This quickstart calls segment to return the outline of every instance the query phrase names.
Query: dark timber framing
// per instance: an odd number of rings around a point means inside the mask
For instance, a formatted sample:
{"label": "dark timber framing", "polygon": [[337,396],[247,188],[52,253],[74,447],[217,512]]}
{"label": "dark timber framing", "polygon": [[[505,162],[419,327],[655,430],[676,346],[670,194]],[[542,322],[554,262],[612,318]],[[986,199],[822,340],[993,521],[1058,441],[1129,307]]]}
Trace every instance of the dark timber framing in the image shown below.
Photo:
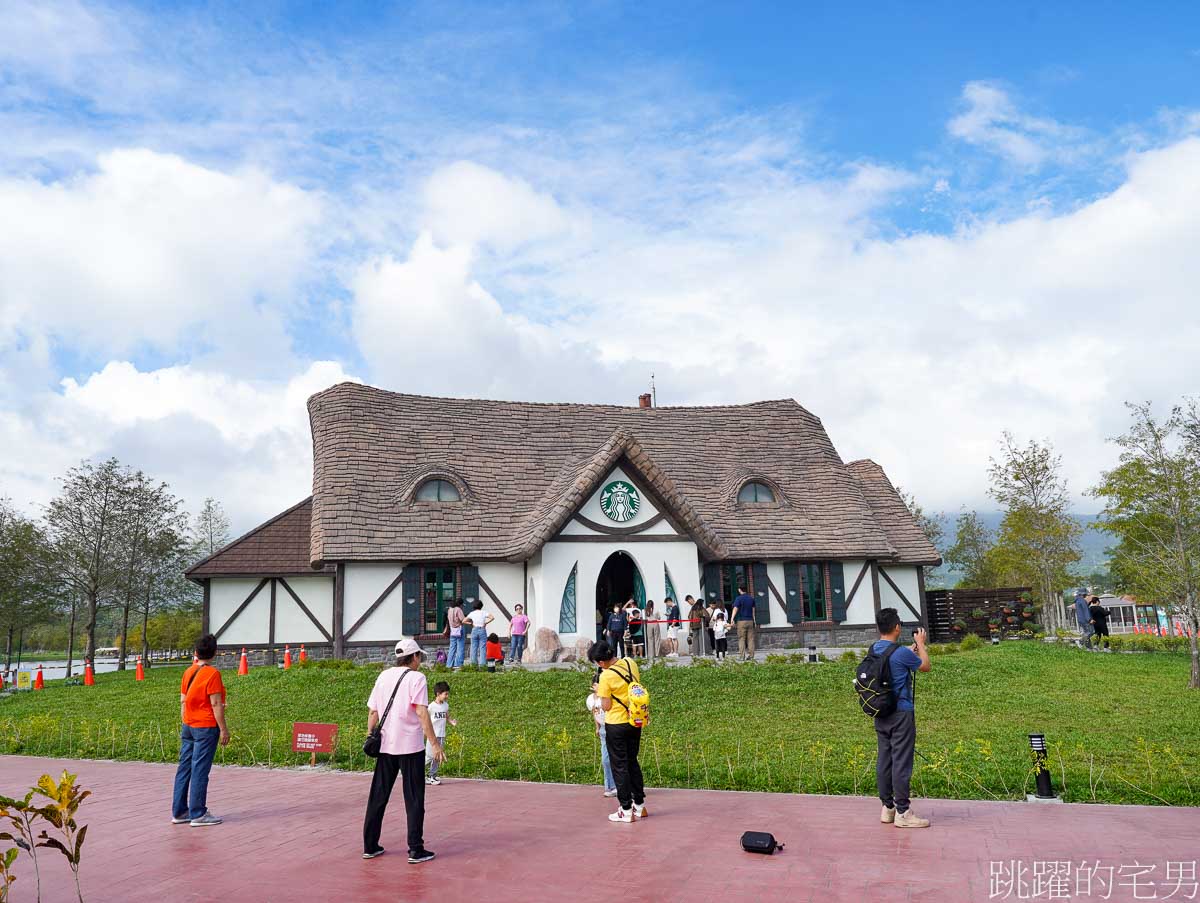
{"label": "dark timber framing", "polygon": [[285,578],[280,577],[276,579],[283,587],[307,617],[324,637],[326,642],[332,642],[332,636],[325,628],[287,582]]}
{"label": "dark timber framing", "polygon": [[666,514],[661,511],[644,522],[632,527],[612,527],[591,520],[577,512],[572,519],[583,526],[601,533],[617,536],[626,536],[641,533],[666,519]]}
{"label": "dark timber framing", "polygon": [[202,582],[202,627],[201,631],[202,635],[207,635],[210,631],[211,597],[211,580],[206,578]]}
{"label": "dark timber framing", "polygon": [[864,562],[864,563],[845,599],[845,604],[848,609],[866,575],[870,569],[870,562]]}
{"label": "dark timber framing", "polygon": [[335,564],[333,607],[333,654],[335,658],[343,658],[345,650],[345,636],[343,631],[344,617],[345,571],[344,562]]}
{"label": "dark timber framing", "polygon": [[928,627],[926,590],[924,569],[923,565],[916,568],[918,581],[919,602],[921,613],[921,621],[922,625]]}
{"label": "dark timber framing", "polygon": [[276,601],[277,581],[272,579],[270,585],[269,612],[268,645],[269,664],[275,665],[275,636],[276,614]]}
{"label": "dark timber framing", "polygon": [[512,618],[511,614],[500,599],[480,575],[477,580],[480,589],[487,593],[487,594],[505,617],[511,622]]}
{"label": "dark timber framing", "polygon": [[243,601],[234,612],[215,633],[215,638],[219,639],[225,631],[249,605],[258,594],[267,584],[271,582],[271,578],[264,576],[247,597]]}
{"label": "dark timber framing", "polygon": [[870,563],[873,597],[873,605],[875,614],[878,615],[881,609],[881,594],[879,580],[879,567],[878,562],[873,560]]}
{"label": "dark timber framing", "polygon": [[343,643],[349,639],[371,616],[403,580],[404,574],[403,568],[364,613],[342,636]]}
{"label": "dark timber framing", "polygon": [[788,619],[788,614],[786,604],[782,596],[768,574],[767,581],[769,591],[774,597],[783,611],[785,623]]}
{"label": "dark timber framing", "polygon": [[919,621],[921,620],[921,613],[915,609],[911,603],[884,568],[879,569],[881,575],[897,596],[913,616]]}
{"label": "dark timber framing", "polygon": [[554,537],[553,542],[599,542],[603,543],[644,542],[694,542],[691,536],[683,535],[659,534],[635,534],[624,534],[617,537],[609,535],[590,535],[560,534]]}

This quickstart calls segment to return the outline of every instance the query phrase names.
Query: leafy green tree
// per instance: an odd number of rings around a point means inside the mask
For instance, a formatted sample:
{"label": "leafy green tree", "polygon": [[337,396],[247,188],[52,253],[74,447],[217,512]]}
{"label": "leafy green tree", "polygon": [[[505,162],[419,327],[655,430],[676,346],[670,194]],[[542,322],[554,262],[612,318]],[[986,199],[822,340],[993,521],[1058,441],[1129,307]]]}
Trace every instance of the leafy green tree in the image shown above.
{"label": "leafy green tree", "polygon": [[5,668],[11,665],[14,635],[32,626],[45,623],[55,617],[57,600],[45,533],[35,521],[20,514],[5,499],[0,499],[0,627],[5,637]]}
{"label": "leafy green tree", "polygon": [[1049,631],[1064,626],[1064,612],[1059,591],[1073,581],[1069,569],[1081,556],[1079,544],[1082,528],[1070,512],[1066,480],[1061,476],[1061,457],[1055,454],[1050,444],[1031,440],[1023,446],[1018,444],[1010,432],[1005,431],[1001,437],[999,458],[991,458],[989,495],[1004,507],[1004,515],[995,546],[990,557],[1004,582],[1016,581],[1031,586],[1042,609],[1042,623]]}
{"label": "leafy green tree", "polygon": [[943,555],[946,565],[962,575],[956,585],[960,588],[989,588],[997,586],[999,582],[993,555],[994,537],[974,510],[960,512],[955,524],[955,540]]}
{"label": "leafy green tree", "polygon": [[[944,517],[943,513],[927,514],[914,495],[897,486],[897,491],[910,513],[929,541],[941,555],[945,537],[943,522]],[[940,584],[937,567],[925,566],[923,570],[927,584],[933,586]]]}
{"label": "leafy green tree", "polygon": [[1118,465],[1104,474],[1092,493],[1105,501],[1102,526],[1119,540],[1112,556],[1112,569],[1127,590],[1144,600],[1164,605],[1170,615],[1183,619],[1190,627],[1191,670],[1188,688],[1200,689],[1200,651],[1196,640],[1200,627],[1200,423],[1200,408],[1194,399],[1185,407],[1175,406],[1164,421],[1155,417],[1149,403],[1128,404],[1133,420],[1127,432],[1113,441],[1122,449]]}

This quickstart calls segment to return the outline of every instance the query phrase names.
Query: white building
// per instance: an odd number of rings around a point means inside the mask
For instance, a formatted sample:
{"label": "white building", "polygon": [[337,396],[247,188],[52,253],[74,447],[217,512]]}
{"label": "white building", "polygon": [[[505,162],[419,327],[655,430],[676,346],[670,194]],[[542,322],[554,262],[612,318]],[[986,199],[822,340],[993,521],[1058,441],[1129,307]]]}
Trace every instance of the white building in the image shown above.
{"label": "white building", "polygon": [[880,467],[869,460],[843,464],[818,418],[790,399],[733,406],[652,408],[644,395],[639,407],[520,403],[410,396],[344,382],[308,399],[314,451],[313,495],[193,567],[187,575],[204,586],[204,629],[216,634],[221,647],[268,650],[303,643],[315,654],[377,655],[404,634],[434,645],[443,639],[445,610],[453,599],[482,600],[503,637],[515,603],[523,604],[535,627],[551,628],[568,648],[580,637],[594,638],[597,607],[630,599],[702,596],[730,602],[740,583],[756,596],[760,646],[858,641],[874,635],[874,614],[882,606],[896,607],[907,624],[926,620],[922,567],[940,560]]}

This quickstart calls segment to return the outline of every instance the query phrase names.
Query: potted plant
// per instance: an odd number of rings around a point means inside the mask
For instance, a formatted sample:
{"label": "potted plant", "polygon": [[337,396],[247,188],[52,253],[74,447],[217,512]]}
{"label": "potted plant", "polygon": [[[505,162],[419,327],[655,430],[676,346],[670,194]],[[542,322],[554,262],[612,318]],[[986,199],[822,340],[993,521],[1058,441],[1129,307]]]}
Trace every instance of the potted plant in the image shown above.
{"label": "potted plant", "polygon": [[983,620],[986,616],[985,611],[981,608],[975,608],[972,612],[972,617],[978,620]]}
{"label": "potted plant", "polygon": [[967,626],[965,621],[961,618],[959,618],[953,623],[952,628],[955,632],[962,632]]}
{"label": "potted plant", "polygon": [[1005,615],[1012,615],[1014,611],[1013,606],[1009,603],[1005,603],[1002,610]]}
{"label": "potted plant", "polygon": [[1014,615],[1010,615],[1005,619],[1007,623],[1011,625],[1017,623],[1017,619]]}

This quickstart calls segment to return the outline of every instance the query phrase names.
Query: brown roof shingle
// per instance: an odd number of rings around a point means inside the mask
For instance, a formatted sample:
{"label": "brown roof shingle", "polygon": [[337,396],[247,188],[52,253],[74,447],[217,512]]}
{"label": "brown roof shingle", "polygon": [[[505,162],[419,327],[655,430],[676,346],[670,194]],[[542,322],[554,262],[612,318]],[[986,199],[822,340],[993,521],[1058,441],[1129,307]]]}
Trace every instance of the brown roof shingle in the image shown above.
{"label": "brown roof shingle", "polygon": [[902,562],[917,564],[938,565],[942,564],[939,552],[926,536],[880,465],[868,459],[849,462],[845,468],[859,480],[877,522],[881,525]]}
{"label": "brown roof shingle", "polygon": [[[314,454],[311,560],[316,563],[343,560],[526,559],[554,534],[617,462],[627,461],[696,540],[706,558],[904,558],[866,496],[864,483],[842,463],[818,418],[790,399],[729,406],[637,408],[604,405],[554,404],[438,398],[400,394],[344,382],[309,398]],[[411,500],[420,474],[450,474],[468,489],[463,503],[427,504]],[[736,489],[751,476],[762,476],[781,490],[778,506],[738,506]],[[882,506],[890,522],[897,512]]]}
{"label": "brown roof shingle", "polygon": [[[212,576],[265,576],[312,573],[309,556],[309,547],[312,516],[312,500],[311,496],[255,528],[191,567],[186,573],[187,577],[194,579]],[[332,573],[332,566],[322,568]]]}

